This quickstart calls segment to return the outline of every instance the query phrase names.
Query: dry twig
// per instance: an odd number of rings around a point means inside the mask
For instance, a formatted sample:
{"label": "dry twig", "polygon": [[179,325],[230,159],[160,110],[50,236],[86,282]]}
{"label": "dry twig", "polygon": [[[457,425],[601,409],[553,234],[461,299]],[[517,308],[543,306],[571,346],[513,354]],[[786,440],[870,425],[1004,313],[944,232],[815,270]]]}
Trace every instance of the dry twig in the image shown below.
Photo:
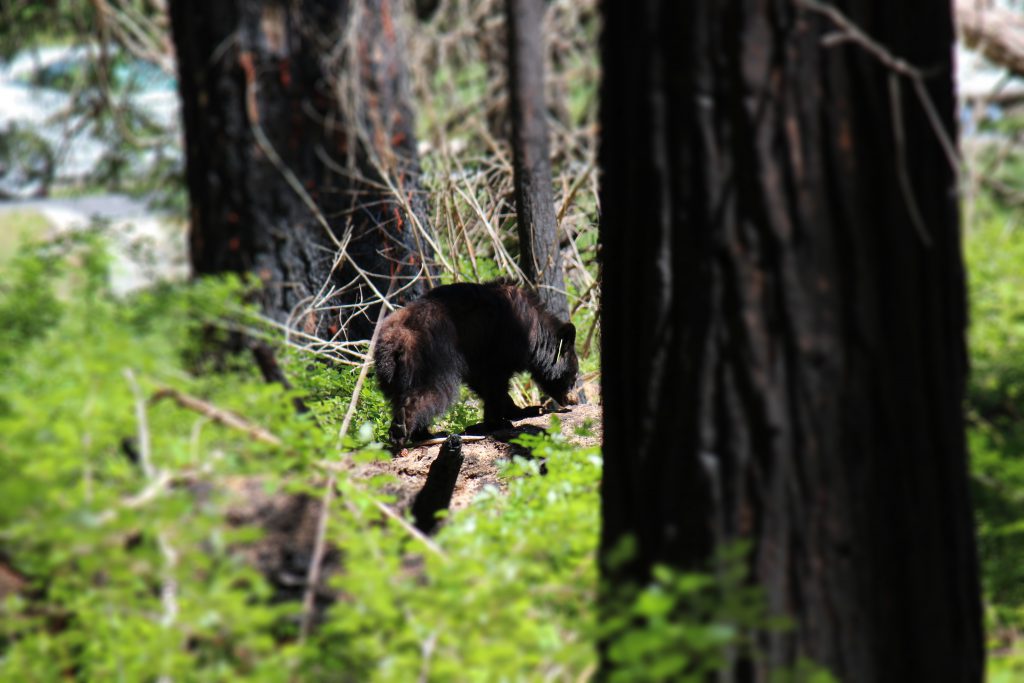
{"label": "dry twig", "polygon": [[[337,482],[336,474],[332,471],[324,487],[313,550],[306,579],[306,586],[303,596],[300,629],[300,642],[307,638],[312,625],[316,588],[319,585],[323,559],[326,551],[326,532],[330,508],[334,495]],[[370,365],[370,359],[366,358],[356,382],[338,434],[338,444],[343,442],[355,413],[362,390]],[[386,314],[386,309],[382,307],[370,343],[371,352],[378,336],[382,321]]]}
{"label": "dry twig", "polygon": [[138,444],[139,464],[146,478],[150,480],[154,479],[156,474],[152,464],[151,455],[150,439],[144,397],[133,372],[130,368],[125,368],[123,373],[129,385],[135,400],[135,412],[138,434]]}
{"label": "dry twig", "polygon": [[890,71],[889,84],[890,105],[895,139],[897,174],[901,191],[906,199],[909,216],[924,247],[931,247],[932,242],[915,196],[907,167],[905,129],[899,78],[903,77],[910,81],[916,97],[920,103],[953,171],[959,180],[962,168],[960,157],[953,139],[942,123],[941,118],[925,84],[926,72],[894,54],[870,36],[836,7],[818,0],[793,0],[795,5],[811,12],[827,17],[838,29],[837,33],[826,37],[823,42],[827,47],[845,43],[854,43],[871,55]]}
{"label": "dry twig", "polygon": [[244,432],[253,439],[275,446],[282,446],[284,441],[263,427],[247,420],[235,413],[218,407],[208,402],[175,389],[164,387],[157,390],[150,399],[150,403],[154,404],[164,399],[169,398],[183,408],[194,411],[224,426]]}
{"label": "dry twig", "polygon": [[[165,489],[169,476],[163,471],[154,470],[151,459],[150,437],[144,396],[132,370],[125,367],[124,375],[129,384],[135,399],[135,409],[138,427],[139,455],[140,464],[150,484],[136,499],[137,501],[155,498]],[[163,609],[161,624],[166,628],[173,625],[179,613],[178,584],[175,573],[178,557],[177,552],[167,539],[165,532],[159,530],[156,534],[157,543],[163,559],[161,588],[160,592]],[[142,501],[134,504],[141,505]]]}

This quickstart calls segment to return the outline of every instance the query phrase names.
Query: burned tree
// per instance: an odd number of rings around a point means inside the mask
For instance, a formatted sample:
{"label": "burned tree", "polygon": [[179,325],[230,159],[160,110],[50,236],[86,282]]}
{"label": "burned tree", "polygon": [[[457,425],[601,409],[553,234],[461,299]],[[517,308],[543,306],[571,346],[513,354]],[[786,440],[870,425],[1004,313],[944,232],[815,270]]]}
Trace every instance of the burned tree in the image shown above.
{"label": "burned tree", "polygon": [[544,87],[544,49],[541,30],[544,8],[542,0],[506,0],[508,58],[513,138],[514,173],[521,269],[530,285],[535,288],[549,310],[563,320],[569,320],[569,311],[560,252],[552,186]]}
{"label": "burned tree", "polygon": [[606,2],[602,104],[603,387],[605,412],[604,549],[631,535],[637,546],[631,563],[603,568],[612,584],[647,581],[653,563],[705,569],[714,548],[740,538],[751,541],[750,570],[773,611],[793,617],[793,629],[758,636],[764,656],[735,666],[735,680],[766,680],[770,669],[806,656],[828,668],[842,681],[979,681],[982,677],[982,642],[974,538],[967,484],[962,408],[965,368],[965,299],[951,138],[955,138],[950,7],[924,2],[773,0],[761,3],[657,0],[638,7]]}
{"label": "burned tree", "polygon": [[369,339],[381,297],[390,292],[400,300],[422,292],[430,282],[431,234],[426,223],[398,24],[400,7],[396,0],[328,1],[231,0],[227,2],[171,1],[170,9],[178,61],[187,154],[187,178],[191,202],[191,255],[195,273],[250,272],[263,281],[263,306],[270,315],[316,338]]}

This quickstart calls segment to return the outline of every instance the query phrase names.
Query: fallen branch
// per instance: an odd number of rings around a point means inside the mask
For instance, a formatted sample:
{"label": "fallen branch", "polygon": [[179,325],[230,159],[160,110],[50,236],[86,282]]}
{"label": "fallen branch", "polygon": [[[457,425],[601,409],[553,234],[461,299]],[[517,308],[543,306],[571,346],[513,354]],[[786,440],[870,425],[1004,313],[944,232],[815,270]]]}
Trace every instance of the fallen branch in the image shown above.
{"label": "fallen branch", "polygon": [[155,500],[176,480],[167,470],[160,470],[141,492],[123,499],[116,509],[106,509],[96,517],[96,523],[100,525],[105,524],[114,519],[120,509],[132,510],[141,508]]}
{"label": "fallen branch", "polygon": [[316,592],[316,588],[320,580],[323,559],[326,551],[326,532],[330,508],[335,494],[336,480],[335,474],[331,474],[325,486],[321,502],[320,514],[318,518],[313,550],[307,574],[303,596],[299,636],[301,642],[305,641],[312,627],[313,621]]}
{"label": "fallen branch", "polygon": [[156,391],[150,399],[150,403],[154,404],[164,399],[169,398],[182,407],[198,413],[222,425],[244,432],[257,441],[277,446],[283,445],[283,441],[278,437],[261,426],[251,422],[235,413],[218,407],[208,402],[175,389],[167,387],[163,387]]}
{"label": "fallen branch", "polygon": [[440,546],[415,526],[409,523],[404,517],[391,507],[376,498],[372,498],[373,503],[383,514],[397,523],[414,538],[421,542],[427,548],[435,554],[443,558],[447,556]]}

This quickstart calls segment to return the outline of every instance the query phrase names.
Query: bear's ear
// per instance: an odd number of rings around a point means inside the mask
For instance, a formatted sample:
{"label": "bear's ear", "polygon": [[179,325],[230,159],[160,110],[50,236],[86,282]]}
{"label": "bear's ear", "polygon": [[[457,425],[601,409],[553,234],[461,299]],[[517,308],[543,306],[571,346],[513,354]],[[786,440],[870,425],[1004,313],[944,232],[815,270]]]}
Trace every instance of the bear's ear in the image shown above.
{"label": "bear's ear", "polygon": [[558,331],[558,338],[562,343],[571,347],[575,344],[576,332],[575,326],[570,322],[562,324]]}

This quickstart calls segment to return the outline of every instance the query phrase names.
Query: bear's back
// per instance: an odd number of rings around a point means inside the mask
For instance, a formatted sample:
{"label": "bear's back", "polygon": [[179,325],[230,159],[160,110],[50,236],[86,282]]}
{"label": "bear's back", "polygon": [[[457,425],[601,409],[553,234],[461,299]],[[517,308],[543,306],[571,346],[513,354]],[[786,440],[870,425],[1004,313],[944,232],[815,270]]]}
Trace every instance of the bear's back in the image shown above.
{"label": "bear's back", "polygon": [[447,319],[454,328],[457,351],[465,360],[471,374],[503,374],[527,369],[531,345],[529,340],[531,307],[523,291],[513,285],[497,282],[488,284],[458,283],[439,287],[430,291],[413,306],[421,302],[432,309],[433,315]]}

